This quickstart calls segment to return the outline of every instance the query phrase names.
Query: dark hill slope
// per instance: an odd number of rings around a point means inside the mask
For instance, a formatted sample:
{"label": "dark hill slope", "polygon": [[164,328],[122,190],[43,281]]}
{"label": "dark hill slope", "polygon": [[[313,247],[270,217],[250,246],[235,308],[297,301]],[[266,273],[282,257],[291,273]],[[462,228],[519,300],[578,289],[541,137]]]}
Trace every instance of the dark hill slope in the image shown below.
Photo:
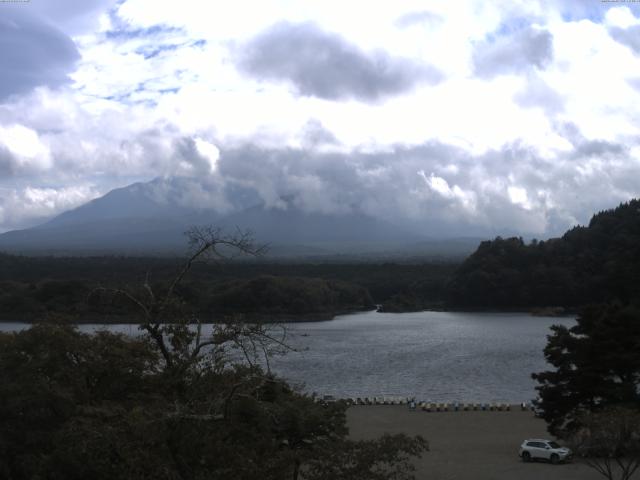
{"label": "dark hill slope", "polygon": [[636,199],[612,209],[595,214],[587,227],[578,226],[568,231],[560,238],[525,244],[521,238],[503,238],[482,242],[476,251],[459,268],[447,288],[448,304],[453,307],[508,308],[525,308],[551,306],[578,307],[589,303],[614,300],[625,302],[640,300],[640,200]]}

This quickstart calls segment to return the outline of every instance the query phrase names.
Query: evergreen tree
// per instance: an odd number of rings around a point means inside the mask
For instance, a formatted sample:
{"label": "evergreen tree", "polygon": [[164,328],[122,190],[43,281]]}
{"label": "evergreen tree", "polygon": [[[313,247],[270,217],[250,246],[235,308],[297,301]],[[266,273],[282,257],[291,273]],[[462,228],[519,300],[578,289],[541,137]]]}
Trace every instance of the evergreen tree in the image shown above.
{"label": "evergreen tree", "polygon": [[626,406],[640,409],[640,310],[634,307],[625,307],[600,305],[586,308],[578,318],[576,325],[570,328],[554,325],[544,352],[547,361],[556,369],[533,374],[533,378],[538,381],[539,402],[542,416],[547,422],[551,433],[559,436],[577,429],[580,425],[580,418],[587,412],[595,412],[611,406]]}

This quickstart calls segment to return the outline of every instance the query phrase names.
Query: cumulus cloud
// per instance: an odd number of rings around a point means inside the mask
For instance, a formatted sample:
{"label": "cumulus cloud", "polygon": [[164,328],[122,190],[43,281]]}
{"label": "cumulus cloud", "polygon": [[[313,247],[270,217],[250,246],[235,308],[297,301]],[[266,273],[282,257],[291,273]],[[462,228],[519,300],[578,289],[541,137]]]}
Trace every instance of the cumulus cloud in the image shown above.
{"label": "cumulus cloud", "polygon": [[627,79],[628,84],[633,88],[639,92],[640,92],[640,77],[637,77],[633,78]]}
{"label": "cumulus cloud", "polygon": [[[626,151],[586,142],[579,148],[580,158],[572,151],[550,159],[540,156],[535,147],[514,144],[479,155],[473,155],[458,147],[436,142],[412,147],[396,147],[386,152],[319,153],[301,149],[263,149],[250,145],[222,152],[219,162],[220,174],[227,184],[239,185],[255,190],[266,205],[275,208],[284,208],[282,197],[291,198],[294,205],[304,210],[338,214],[356,212],[382,217],[396,223],[411,222],[413,226],[420,225],[424,234],[437,236],[458,235],[489,235],[522,233],[539,236],[558,234],[578,222],[585,223],[593,212],[606,207],[628,198],[631,192],[620,187],[623,179],[610,167],[625,159]],[[626,174],[640,175],[640,164],[627,163]],[[595,191],[597,195],[576,195],[578,191]],[[605,155],[597,154],[598,149],[612,153]],[[628,188],[634,182],[625,181]]]}
{"label": "cumulus cloud", "polygon": [[584,139],[578,143],[572,155],[575,158],[594,157],[600,159],[623,158],[629,153],[629,148],[625,145],[602,140],[588,140]]}
{"label": "cumulus cloud", "polygon": [[109,8],[115,7],[119,0],[56,0],[55,2],[47,1],[30,1],[28,6],[16,6],[19,8],[24,7],[28,8],[29,13],[36,14],[47,19],[61,28],[67,33],[71,35],[82,34],[95,28],[99,21],[101,14],[106,14]]}
{"label": "cumulus cloud", "polygon": [[240,70],[259,79],[291,82],[299,94],[333,100],[354,98],[365,101],[375,101],[385,97],[406,93],[421,83],[438,83],[443,77],[434,67],[406,59],[393,57],[382,51],[364,52],[339,35],[324,31],[312,23],[295,24],[283,22],[275,25],[260,34],[243,47],[238,56],[237,65]]}
{"label": "cumulus cloud", "polygon": [[612,9],[626,8],[634,12],[640,12],[640,7],[637,2],[631,1],[608,1],[586,2],[583,0],[563,0],[561,3],[554,0],[539,0],[541,5],[544,9],[555,10],[559,11],[564,21],[571,22],[576,22],[584,20],[588,20],[594,23],[600,23]]}
{"label": "cumulus cloud", "polygon": [[0,125],[0,171],[3,171],[7,176],[31,174],[40,172],[51,168],[51,155],[47,146],[43,144],[35,131],[19,124],[13,124],[15,125],[5,126]]}
{"label": "cumulus cloud", "polygon": [[91,185],[75,185],[58,188],[41,188],[28,186],[21,188],[6,188],[0,187],[0,232],[13,229],[18,229],[30,226],[35,222],[41,222],[54,215],[81,205],[98,196],[102,192]]}
{"label": "cumulus cloud", "polygon": [[335,135],[329,130],[319,121],[316,119],[311,119],[302,127],[302,144],[307,147],[321,147],[324,145],[337,145],[339,142]]}
{"label": "cumulus cloud", "polygon": [[553,60],[553,35],[547,30],[530,27],[511,33],[491,36],[475,46],[473,57],[474,72],[482,78],[491,78],[499,75],[525,72],[535,68],[543,69]]}
{"label": "cumulus cloud", "polygon": [[200,177],[209,175],[215,170],[219,154],[216,146],[200,138],[183,137],[174,141],[174,150],[177,161],[171,163],[178,168],[173,173],[188,176]]}
{"label": "cumulus cloud", "polygon": [[531,75],[527,78],[525,88],[518,92],[514,97],[517,104],[525,108],[542,108],[550,117],[564,110],[565,99],[559,93],[552,88],[542,79],[536,75]]}
{"label": "cumulus cloud", "polygon": [[425,26],[437,25],[443,21],[442,17],[430,11],[423,10],[421,11],[414,11],[405,14],[396,19],[395,24],[400,28],[406,28],[418,25],[427,25]]}
{"label": "cumulus cloud", "polygon": [[73,41],[65,34],[50,24],[27,12],[16,8],[3,10],[0,19],[0,70],[2,74],[0,78],[0,102],[10,96],[27,92],[38,86],[58,87],[69,82],[68,75],[79,58],[79,54]]}
{"label": "cumulus cloud", "polygon": [[[461,6],[433,5],[433,12],[407,10],[402,3],[389,2],[364,14],[359,3],[282,4],[269,2],[237,3],[208,15],[209,4],[193,0],[187,5],[146,0],[88,0],[84,2],[61,0],[57,11],[51,2],[31,2],[30,10],[9,9],[38,31],[43,43],[27,48],[29,62],[1,64],[0,91],[0,230],[31,224],[114,188],[159,177],[147,187],[154,199],[185,206],[228,212],[263,202],[277,209],[293,205],[306,211],[333,213],[362,212],[421,229],[428,235],[558,234],[597,211],[640,194],[640,143],[637,137],[637,113],[640,109],[639,55],[634,50],[634,15],[602,12],[600,2],[518,2],[506,6],[474,0],[461,0]],[[0,40],[13,42],[23,37],[8,30],[4,7]],[[100,19],[90,31],[82,18]],[[24,71],[21,91],[15,84],[18,73]],[[261,12],[247,18],[247,5]]]}
{"label": "cumulus cloud", "polygon": [[610,34],[615,40],[631,49],[636,55],[640,55],[640,25],[634,25],[626,28],[616,27],[611,27],[609,30]]}
{"label": "cumulus cloud", "polygon": [[617,6],[621,3],[631,3],[629,2],[602,1],[566,0],[558,1],[556,0],[540,0],[541,5],[548,9],[558,10],[565,21],[572,21],[589,20],[593,22],[600,22],[603,18],[609,9]]}

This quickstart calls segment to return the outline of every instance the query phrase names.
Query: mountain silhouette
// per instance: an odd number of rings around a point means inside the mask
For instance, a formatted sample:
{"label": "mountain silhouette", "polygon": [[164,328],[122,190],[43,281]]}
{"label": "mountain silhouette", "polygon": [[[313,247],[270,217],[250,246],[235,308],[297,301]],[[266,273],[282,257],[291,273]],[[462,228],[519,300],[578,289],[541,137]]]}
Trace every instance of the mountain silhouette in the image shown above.
{"label": "mountain silhouette", "polygon": [[277,208],[260,203],[243,209],[242,202],[246,203],[252,199],[238,199],[242,192],[235,192],[235,202],[241,206],[223,214],[217,205],[196,208],[184,202],[189,185],[180,179],[157,179],[146,183],[137,183],[114,190],[77,208],[65,212],[47,222],[32,228],[7,232],[0,236],[0,249],[13,253],[66,254],[96,254],[109,253],[132,254],[171,254],[184,252],[187,243],[184,232],[194,225],[211,225],[220,227],[227,232],[250,230],[257,242],[269,244],[273,250],[280,253],[311,254],[381,250],[395,248],[425,240],[423,236],[400,228],[386,221],[358,212],[335,214],[306,211],[298,207],[293,197],[284,197]]}

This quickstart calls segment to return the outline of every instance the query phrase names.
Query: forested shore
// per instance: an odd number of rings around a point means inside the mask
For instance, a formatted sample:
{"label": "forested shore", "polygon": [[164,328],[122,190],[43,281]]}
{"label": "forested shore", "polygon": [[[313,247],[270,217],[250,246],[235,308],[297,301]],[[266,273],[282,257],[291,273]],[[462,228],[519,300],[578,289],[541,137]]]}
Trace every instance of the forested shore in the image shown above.
{"label": "forested shore", "polygon": [[[190,276],[175,293],[196,314],[204,321],[219,321],[230,315],[240,314],[249,320],[272,321],[303,321],[328,320],[339,314],[370,310],[404,295],[423,298],[435,305],[442,303],[446,283],[458,264],[453,263],[397,264],[343,264],[279,263],[258,260],[251,262],[198,263],[193,266]],[[114,302],[100,294],[101,289],[129,288],[140,291],[146,281],[160,292],[178,271],[183,259],[166,258],[90,257],[28,257],[0,255],[0,321],[21,321],[32,322],[62,318],[75,323],[136,323],[136,309],[128,302]]]}

